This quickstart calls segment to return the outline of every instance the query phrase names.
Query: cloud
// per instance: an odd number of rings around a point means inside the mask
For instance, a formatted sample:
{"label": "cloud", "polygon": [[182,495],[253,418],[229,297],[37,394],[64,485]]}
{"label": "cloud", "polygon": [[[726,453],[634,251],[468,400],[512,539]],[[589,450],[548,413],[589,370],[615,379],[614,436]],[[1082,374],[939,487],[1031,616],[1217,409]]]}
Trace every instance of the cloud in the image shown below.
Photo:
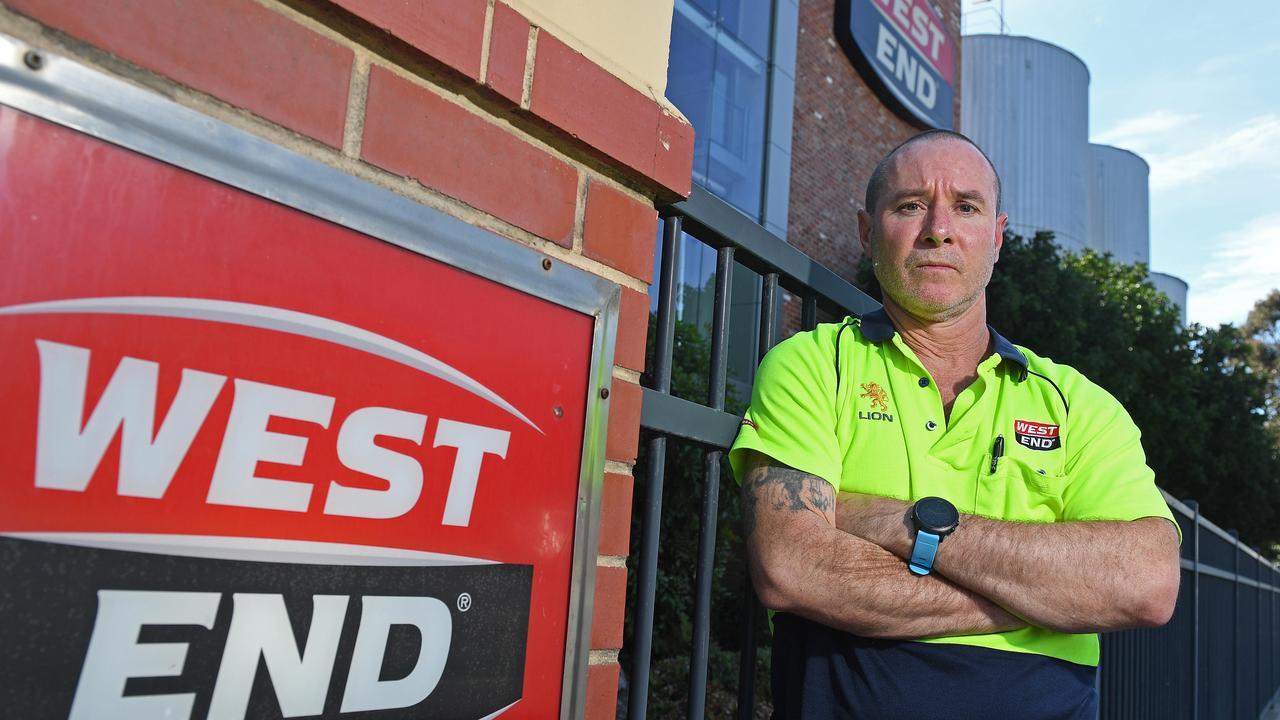
{"label": "cloud", "polygon": [[1150,185],[1153,192],[1172,189],[1192,182],[1205,180],[1214,175],[1229,170],[1237,173],[1247,169],[1259,169],[1280,168],[1280,115],[1266,115],[1251,119],[1236,129],[1187,151],[1164,154],[1148,154],[1147,159],[1151,167]]}
{"label": "cloud", "polygon": [[1280,285],[1280,211],[1252,218],[1242,227],[1223,233],[1212,241],[1210,253],[1200,277],[1190,283],[1188,303],[1188,318],[1210,327],[1226,322],[1242,323],[1255,302]]}
{"label": "cloud", "polygon": [[1119,146],[1129,149],[1137,149],[1150,146],[1155,137],[1167,133],[1184,126],[1197,119],[1199,115],[1179,113],[1164,109],[1160,109],[1146,114],[1126,119],[1094,137],[1093,142]]}
{"label": "cloud", "polygon": [[1207,59],[1201,62],[1194,70],[1195,74],[1203,76],[1210,75],[1217,75],[1245,64],[1262,61],[1269,55],[1280,53],[1280,42],[1276,42],[1260,48],[1254,48],[1244,51],[1231,53]]}

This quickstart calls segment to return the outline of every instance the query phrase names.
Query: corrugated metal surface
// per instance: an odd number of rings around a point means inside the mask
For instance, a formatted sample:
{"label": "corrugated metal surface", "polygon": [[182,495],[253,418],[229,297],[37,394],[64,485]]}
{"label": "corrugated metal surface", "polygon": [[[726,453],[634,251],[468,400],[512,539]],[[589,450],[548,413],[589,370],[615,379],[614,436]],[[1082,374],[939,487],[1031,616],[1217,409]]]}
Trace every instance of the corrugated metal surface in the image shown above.
{"label": "corrugated metal surface", "polygon": [[1103,252],[1110,252],[1116,260],[1125,263],[1149,263],[1149,192],[1148,188],[1149,166],[1141,157],[1127,150],[1100,144],[1090,144],[1089,152],[1091,168],[1090,197],[1090,211],[1091,229],[1087,242],[1088,246]]}
{"label": "corrugated metal surface", "polygon": [[1180,307],[1182,324],[1185,325],[1187,321],[1186,311],[1188,286],[1186,282],[1179,278],[1165,273],[1153,272],[1149,274],[1149,280],[1156,289],[1164,293]]}
{"label": "corrugated metal surface", "polygon": [[1054,230],[1060,246],[1074,251],[1085,248],[1089,232],[1088,69],[1080,59],[1064,49],[1032,38],[1002,35],[971,35],[963,38],[961,131],[976,141],[992,159],[1004,184],[1004,204],[1012,231],[1029,235],[1040,229]]}

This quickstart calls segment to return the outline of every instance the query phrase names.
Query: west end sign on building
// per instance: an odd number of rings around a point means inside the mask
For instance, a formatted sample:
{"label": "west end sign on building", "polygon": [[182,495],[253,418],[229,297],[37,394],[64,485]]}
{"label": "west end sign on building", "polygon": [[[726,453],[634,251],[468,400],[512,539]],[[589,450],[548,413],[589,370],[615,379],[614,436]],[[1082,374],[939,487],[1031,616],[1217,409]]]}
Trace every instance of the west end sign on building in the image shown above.
{"label": "west end sign on building", "polygon": [[608,380],[618,302],[616,286],[68,60],[27,52],[0,35],[0,178],[9,178],[0,218],[0,478],[0,701],[8,718],[452,717],[571,718],[586,677]]}
{"label": "west end sign on building", "polygon": [[938,11],[926,0],[836,0],[835,33],[847,55],[876,92],[905,119],[926,128],[954,129],[955,46]]}

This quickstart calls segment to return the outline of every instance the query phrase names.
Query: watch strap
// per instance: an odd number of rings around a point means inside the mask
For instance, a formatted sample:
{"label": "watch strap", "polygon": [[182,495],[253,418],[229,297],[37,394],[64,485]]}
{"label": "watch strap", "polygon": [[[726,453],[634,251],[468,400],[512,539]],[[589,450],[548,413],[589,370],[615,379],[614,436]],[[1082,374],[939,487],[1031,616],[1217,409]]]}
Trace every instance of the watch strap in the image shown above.
{"label": "watch strap", "polygon": [[923,530],[917,530],[909,566],[912,573],[919,575],[928,575],[931,571],[940,540],[940,535]]}

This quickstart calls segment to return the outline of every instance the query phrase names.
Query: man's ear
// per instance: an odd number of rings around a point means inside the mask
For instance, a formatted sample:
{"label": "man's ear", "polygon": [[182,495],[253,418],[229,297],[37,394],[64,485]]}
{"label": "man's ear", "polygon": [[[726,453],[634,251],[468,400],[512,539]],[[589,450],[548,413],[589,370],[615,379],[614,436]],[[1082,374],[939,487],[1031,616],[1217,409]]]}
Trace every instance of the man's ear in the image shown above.
{"label": "man's ear", "polygon": [[864,255],[870,257],[871,255],[871,219],[866,210],[859,210],[857,214],[859,229],[859,241]]}
{"label": "man's ear", "polygon": [[994,241],[994,246],[997,260],[999,259],[999,255],[1002,248],[1004,235],[1007,224],[1007,213],[1001,212],[998,216],[995,230],[996,234]]}

